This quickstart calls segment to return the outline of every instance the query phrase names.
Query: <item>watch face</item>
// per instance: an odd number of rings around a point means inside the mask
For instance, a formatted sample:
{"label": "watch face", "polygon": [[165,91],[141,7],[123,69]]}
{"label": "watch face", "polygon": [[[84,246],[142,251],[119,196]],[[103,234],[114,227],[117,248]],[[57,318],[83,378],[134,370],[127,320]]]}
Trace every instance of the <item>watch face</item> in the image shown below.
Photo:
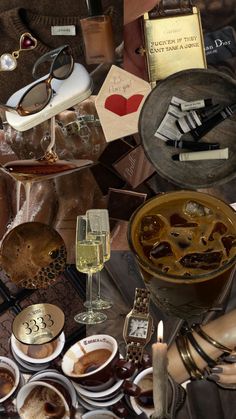
{"label": "watch face", "polygon": [[128,326],[128,336],[131,337],[139,338],[144,339],[147,337],[148,327],[148,320],[140,319],[131,317]]}

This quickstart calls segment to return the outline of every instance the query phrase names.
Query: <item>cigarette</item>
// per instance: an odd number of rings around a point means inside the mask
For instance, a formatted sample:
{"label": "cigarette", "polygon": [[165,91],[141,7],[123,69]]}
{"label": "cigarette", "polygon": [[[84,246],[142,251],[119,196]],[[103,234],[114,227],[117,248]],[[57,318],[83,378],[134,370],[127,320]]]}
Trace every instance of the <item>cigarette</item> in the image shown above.
{"label": "cigarette", "polygon": [[174,161],[188,161],[205,160],[224,159],[228,159],[228,148],[225,148],[225,149],[202,151],[187,153],[182,153],[171,156]]}

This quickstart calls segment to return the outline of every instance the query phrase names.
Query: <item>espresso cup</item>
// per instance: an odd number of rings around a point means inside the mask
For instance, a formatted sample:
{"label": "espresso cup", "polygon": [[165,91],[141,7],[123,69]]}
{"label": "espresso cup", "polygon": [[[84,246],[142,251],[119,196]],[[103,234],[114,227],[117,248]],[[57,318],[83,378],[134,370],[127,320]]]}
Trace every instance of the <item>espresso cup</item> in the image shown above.
{"label": "espresso cup", "polygon": [[32,381],[34,382],[29,382],[22,387],[18,393],[16,400],[16,404],[17,410],[19,414],[22,419],[30,419],[33,417],[41,416],[45,415],[45,417],[55,417],[63,419],[70,419],[71,415],[69,406],[64,396],[60,390],[52,383],[40,381]]}
{"label": "espresso cup", "polygon": [[105,390],[113,385],[118,378],[124,379],[130,377],[133,371],[133,365],[123,360],[119,359],[119,354],[117,341],[111,336],[102,334],[100,335],[94,335],[83,339],[74,344],[65,354],[63,358],[61,367],[64,374],[82,387],[92,391],[100,391]]}
{"label": "espresso cup", "polygon": [[140,393],[138,397],[130,397],[130,402],[133,409],[136,414],[139,415],[144,412],[148,417],[152,417],[151,416],[154,411],[153,398],[153,368],[151,367],[140,372],[135,378],[133,382],[136,385],[140,388]]}
{"label": "espresso cup", "polygon": [[[30,377],[29,382],[40,381],[44,382],[48,382],[55,385],[58,384],[62,385],[65,391],[62,391],[63,394],[67,401],[68,405],[72,405],[74,409],[75,408],[79,407],[78,406],[76,390],[71,382],[68,378],[61,374],[56,370],[47,370],[47,369],[39,372]],[[59,391],[61,390],[58,387]]]}
{"label": "espresso cup", "polygon": [[20,382],[20,373],[19,369],[15,363],[15,362],[10,359],[6,357],[1,356],[0,359],[0,404],[4,402],[10,398],[14,396],[14,394],[18,387]]}
{"label": "espresso cup", "polygon": [[63,331],[58,338],[48,343],[40,345],[27,345],[20,342],[15,338],[13,334],[11,336],[11,346],[13,353],[22,360],[28,363],[33,364],[42,364],[50,362],[59,356],[63,349],[65,342],[65,336]]}

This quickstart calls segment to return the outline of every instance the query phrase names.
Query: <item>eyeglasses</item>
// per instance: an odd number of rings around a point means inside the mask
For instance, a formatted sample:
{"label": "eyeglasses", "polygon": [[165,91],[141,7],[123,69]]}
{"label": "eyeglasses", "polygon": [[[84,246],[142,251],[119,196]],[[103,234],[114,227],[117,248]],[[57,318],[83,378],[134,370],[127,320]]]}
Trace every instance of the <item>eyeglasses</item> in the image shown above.
{"label": "eyeglasses", "polygon": [[34,84],[28,89],[24,93],[16,106],[11,106],[0,104],[0,107],[7,111],[17,113],[21,116],[25,116],[35,114],[45,108],[50,101],[54,93],[51,84],[53,78],[60,80],[63,80],[69,77],[73,70],[74,62],[70,47],[66,45],[48,52],[37,60],[33,68],[32,74],[34,78],[38,78],[37,73],[39,65],[47,61],[52,61],[49,74],[47,78],[43,80],[40,80]]}

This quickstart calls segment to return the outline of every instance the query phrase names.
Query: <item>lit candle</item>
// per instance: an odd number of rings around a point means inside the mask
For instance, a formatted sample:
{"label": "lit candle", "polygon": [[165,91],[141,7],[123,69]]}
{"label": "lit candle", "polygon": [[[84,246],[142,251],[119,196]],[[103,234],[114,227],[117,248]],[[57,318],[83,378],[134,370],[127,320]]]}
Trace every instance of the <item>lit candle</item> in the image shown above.
{"label": "lit candle", "polygon": [[168,377],[167,366],[168,362],[167,353],[167,344],[163,342],[163,321],[159,321],[157,329],[157,343],[152,344],[152,352],[153,374],[153,392],[154,408],[154,412],[152,415],[152,419],[160,419],[168,417],[167,411],[168,403]]}

